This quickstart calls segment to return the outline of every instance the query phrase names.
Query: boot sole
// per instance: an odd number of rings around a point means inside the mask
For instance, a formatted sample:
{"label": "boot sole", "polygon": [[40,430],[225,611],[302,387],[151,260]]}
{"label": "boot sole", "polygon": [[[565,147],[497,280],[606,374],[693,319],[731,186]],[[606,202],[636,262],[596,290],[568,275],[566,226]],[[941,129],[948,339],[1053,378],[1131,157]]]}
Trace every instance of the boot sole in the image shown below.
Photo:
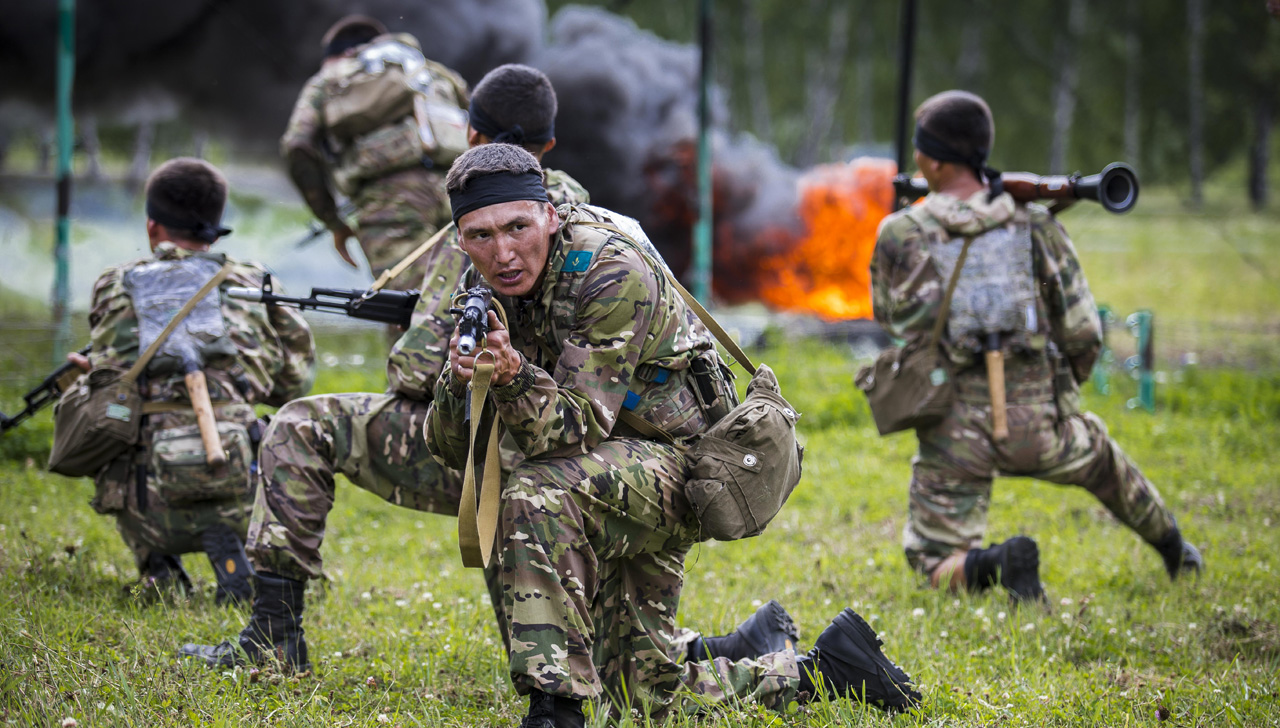
{"label": "boot sole", "polygon": [[[880,648],[884,644],[874,630],[861,616],[849,608],[845,608],[832,622],[855,650],[868,657],[874,664],[875,672],[880,678],[880,694],[874,694],[871,685],[865,684],[867,702],[877,702],[892,710],[904,710],[922,701],[922,695],[912,687],[910,676],[884,655]],[[841,659],[836,652],[829,649],[825,656],[837,662],[848,663]],[[887,677],[889,687],[884,684]],[[855,665],[848,666],[857,669]]]}
{"label": "boot sole", "polygon": [[1016,602],[1041,601],[1046,598],[1039,577],[1039,559],[1038,546],[1032,539],[1025,537],[1016,537],[1007,542],[1005,558],[1000,579],[1003,586],[1010,591]]}

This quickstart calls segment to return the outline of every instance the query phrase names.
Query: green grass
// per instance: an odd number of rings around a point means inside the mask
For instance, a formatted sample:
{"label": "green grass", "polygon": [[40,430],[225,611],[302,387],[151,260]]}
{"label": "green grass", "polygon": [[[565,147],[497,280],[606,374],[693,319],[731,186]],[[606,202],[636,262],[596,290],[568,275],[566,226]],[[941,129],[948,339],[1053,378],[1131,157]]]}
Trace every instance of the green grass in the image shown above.
{"label": "green grass", "polygon": [[[1163,708],[1174,725],[1275,725],[1280,666],[1279,501],[1272,445],[1280,434],[1280,377],[1230,371],[1195,371],[1162,391],[1160,415],[1152,416],[1125,409],[1135,385],[1119,378],[1113,395],[1088,401],[1163,492],[1189,536],[1203,548],[1210,568],[1201,580],[1169,584],[1155,554],[1119,525],[1085,492],[1018,480],[999,480],[991,509],[991,539],[1027,532],[1040,542],[1051,608],[1014,610],[1001,595],[952,595],[928,590],[906,569],[899,545],[913,443],[910,437],[877,438],[850,381],[855,364],[842,348],[805,344],[764,352],[798,410],[806,443],[805,478],[785,511],[762,538],[699,546],[690,554],[681,623],[712,634],[729,630],[753,610],[753,601],[778,597],[798,620],[806,647],[839,608],[852,605],[881,632],[888,654],[915,675],[926,696],[921,711],[892,719],[845,702],[812,706],[783,718],[746,705],[689,725],[1155,725]],[[179,643],[219,641],[240,629],[244,613],[212,605],[212,572],[200,557],[186,558],[199,590],[189,599],[151,604],[125,592],[135,573],[110,520],[91,513],[89,482],[59,478],[11,457],[0,469],[0,723],[56,726],[66,716],[86,725],[515,725],[524,708],[511,687],[479,575],[459,568],[453,520],[395,508],[343,482],[324,549],[333,583],[313,589],[305,625],[316,674],[300,678],[196,668],[173,659]],[[327,368],[319,381],[323,390],[377,389],[377,372]]]}

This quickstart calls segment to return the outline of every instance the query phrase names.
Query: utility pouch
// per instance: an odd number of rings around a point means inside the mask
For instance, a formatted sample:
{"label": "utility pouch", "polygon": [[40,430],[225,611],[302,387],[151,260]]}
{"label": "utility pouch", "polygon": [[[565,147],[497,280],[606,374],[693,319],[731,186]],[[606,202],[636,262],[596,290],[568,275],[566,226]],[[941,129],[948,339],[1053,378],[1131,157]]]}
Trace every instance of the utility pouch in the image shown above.
{"label": "utility pouch", "polygon": [[881,352],[873,364],[861,369],[855,376],[855,385],[865,393],[879,434],[884,435],[908,429],[921,429],[937,423],[948,413],[955,398],[954,388],[947,361],[939,346],[943,330],[947,323],[950,304],[973,237],[967,237],[959,254],[942,300],[932,332],[927,340],[917,336],[901,347],[892,347]]}
{"label": "utility pouch", "polygon": [[696,395],[708,426],[714,425],[724,418],[738,404],[736,392],[730,383],[730,375],[726,376],[726,372],[722,370],[717,357],[713,360],[699,356],[690,363],[690,371]]}
{"label": "utility pouch", "polygon": [[227,457],[226,463],[214,466],[208,465],[205,450],[198,426],[194,424],[156,431],[151,439],[151,469],[154,474],[156,491],[170,506],[181,506],[208,501],[245,497],[249,486],[249,468],[252,457],[251,437],[245,425],[232,421],[219,421],[216,426]]}
{"label": "utility pouch", "polygon": [[122,455],[110,462],[98,475],[95,480],[95,496],[89,503],[95,512],[104,515],[113,514],[123,511],[126,505],[127,489],[132,481],[132,458]]}
{"label": "utility pouch", "polygon": [[77,384],[66,392],[54,408],[54,441],[48,467],[52,472],[71,477],[91,476],[139,441],[142,401],[137,384],[124,370],[113,368],[99,368],[82,377]]}
{"label": "utility pouch", "polygon": [[334,185],[345,195],[353,195],[365,181],[375,179],[399,170],[422,165],[424,150],[419,135],[418,124],[412,116],[407,116],[398,122],[385,126],[355,139],[345,147],[333,172]]}

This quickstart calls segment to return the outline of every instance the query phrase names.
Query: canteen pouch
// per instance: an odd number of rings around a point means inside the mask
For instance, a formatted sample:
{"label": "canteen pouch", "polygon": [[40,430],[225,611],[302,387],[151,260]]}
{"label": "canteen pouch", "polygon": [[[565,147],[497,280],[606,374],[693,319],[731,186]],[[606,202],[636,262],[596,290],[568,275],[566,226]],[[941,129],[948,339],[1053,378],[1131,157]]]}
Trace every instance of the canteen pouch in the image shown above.
{"label": "canteen pouch", "polygon": [[159,430],[151,437],[150,457],[156,492],[171,506],[182,506],[201,502],[243,497],[248,491],[252,448],[250,435],[245,425],[234,421],[219,421],[216,426],[228,460],[224,464],[214,467],[207,464],[205,451],[198,426],[194,424]]}
{"label": "canteen pouch", "polygon": [[91,476],[137,442],[140,434],[142,400],[136,382],[124,377],[125,370],[103,367],[91,371],[61,397],[54,410],[54,442],[48,466],[49,471],[71,477]]}
{"label": "canteen pouch", "polygon": [[749,384],[745,400],[707,430],[687,454],[690,464],[690,477],[684,490],[700,520],[702,535],[718,540],[734,540],[758,535],[777,514],[800,480],[803,451],[797,440],[795,425],[799,416],[782,396],[776,377],[770,368],[761,364]]}
{"label": "canteen pouch", "polygon": [[353,195],[365,181],[422,164],[424,153],[419,136],[418,125],[412,117],[406,117],[400,121],[355,139],[342,153],[338,163],[333,170],[333,177],[336,188],[345,195]]}
{"label": "canteen pouch", "polygon": [[861,369],[855,377],[855,384],[866,396],[879,434],[884,435],[909,429],[920,429],[938,423],[949,410],[954,400],[954,390],[949,371],[937,347],[928,345],[924,339],[918,338],[901,347],[892,347],[881,351],[875,362]]}

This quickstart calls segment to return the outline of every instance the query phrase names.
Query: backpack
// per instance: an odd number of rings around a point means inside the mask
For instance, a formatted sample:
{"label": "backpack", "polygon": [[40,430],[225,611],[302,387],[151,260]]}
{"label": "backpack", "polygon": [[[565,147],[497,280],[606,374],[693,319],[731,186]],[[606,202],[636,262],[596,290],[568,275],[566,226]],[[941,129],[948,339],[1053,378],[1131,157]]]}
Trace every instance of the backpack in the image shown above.
{"label": "backpack", "polygon": [[449,68],[425,58],[410,35],[398,34],[381,37],[362,47],[357,54],[335,60],[324,69],[322,119],[338,163],[334,166],[334,181],[339,190],[349,195],[365,181],[428,161],[430,165],[445,168],[467,149],[466,83]]}

